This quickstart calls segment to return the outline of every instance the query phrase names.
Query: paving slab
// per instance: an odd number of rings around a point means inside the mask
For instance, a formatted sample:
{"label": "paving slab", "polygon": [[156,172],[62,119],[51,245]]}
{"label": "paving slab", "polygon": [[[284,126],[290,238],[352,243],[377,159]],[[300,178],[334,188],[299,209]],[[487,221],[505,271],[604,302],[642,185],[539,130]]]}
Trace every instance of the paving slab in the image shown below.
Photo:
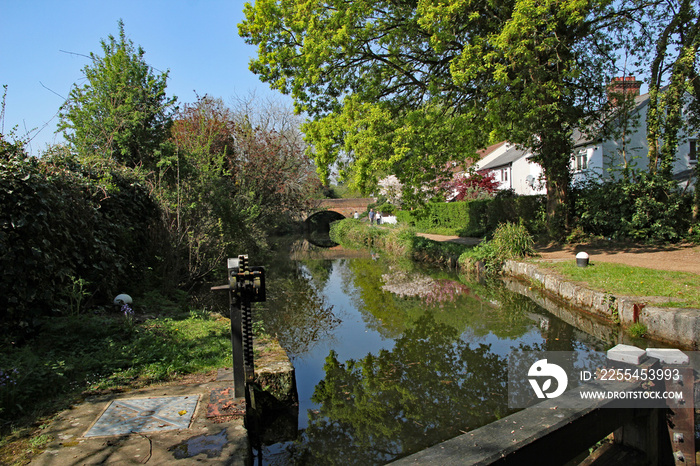
{"label": "paving slab", "polygon": [[646,357],[646,351],[631,345],[619,344],[607,351],[607,358],[612,361],[613,361],[635,365],[639,365]]}
{"label": "paving slab", "polygon": [[131,392],[90,397],[78,405],[59,414],[46,432],[52,439],[45,451],[29,464],[40,466],[90,465],[99,464],[129,465],[144,464],[154,465],[169,464],[187,465],[192,464],[245,465],[251,464],[252,454],[243,417],[230,415],[207,417],[207,409],[213,392],[217,402],[221,403],[230,382],[216,381],[214,376],[209,382],[178,385],[161,385]]}

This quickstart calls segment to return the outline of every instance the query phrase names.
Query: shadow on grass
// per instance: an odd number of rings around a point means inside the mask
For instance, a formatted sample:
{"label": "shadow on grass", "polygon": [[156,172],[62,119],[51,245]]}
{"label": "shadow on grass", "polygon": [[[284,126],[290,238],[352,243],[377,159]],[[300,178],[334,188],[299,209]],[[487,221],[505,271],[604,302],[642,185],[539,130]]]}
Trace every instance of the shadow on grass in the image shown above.
{"label": "shadow on grass", "polygon": [[230,358],[230,325],[228,319],[197,313],[186,313],[163,318],[151,319],[138,323],[124,319],[121,315],[87,315],[47,319],[38,335],[32,340],[19,347],[9,344],[0,351],[0,434],[4,436],[14,429],[33,424],[42,417],[66,407],[79,396],[146,385],[151,383],[170,380],[181,375],[209,370],[227,365]]}

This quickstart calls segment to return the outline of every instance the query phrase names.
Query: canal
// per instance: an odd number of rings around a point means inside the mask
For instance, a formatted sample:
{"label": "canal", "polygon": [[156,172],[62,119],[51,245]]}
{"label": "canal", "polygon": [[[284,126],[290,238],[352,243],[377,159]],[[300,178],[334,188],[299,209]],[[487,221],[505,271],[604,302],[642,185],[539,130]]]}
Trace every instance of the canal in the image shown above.
{"label": "canal", "polygon": [[299,402],[298,414],[285,421],[276,420],[274,424],[287,425],[286,429],[272,426],[255,447],[255,464],[363,464],[384,464],[508,415],[506,378],[509,353],[514,350],[571,351],[605,351],[619,341],[617,330],[594,318],[560,308],[553,314],[514,289],[524,285],[498,281],[483,282],[451,271],[424,268],[413,263],[399,263],[377,254],[335,251],[332,256],[316,257],[313,251],[268,269],[268,301],[257,309],[266,332],[277,336],[289,355],[295,368]]}

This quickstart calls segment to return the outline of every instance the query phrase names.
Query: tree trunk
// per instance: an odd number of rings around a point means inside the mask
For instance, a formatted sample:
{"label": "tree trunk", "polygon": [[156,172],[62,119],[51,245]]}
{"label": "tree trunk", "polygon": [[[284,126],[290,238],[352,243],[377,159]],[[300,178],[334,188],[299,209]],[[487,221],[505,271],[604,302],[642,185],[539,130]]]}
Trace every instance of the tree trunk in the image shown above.
{"label": "tree trunk", "polygon": [[569,229],[568,183],[568,180],[560,180],[547,175],[547,191],[546,210],[547,228],[549,236],[555,240],[564,240]]}
{"label": "tree trunk", "polygon": [[551,239],[559,241],[565,239],[570,228],[569,215],[568,195],[571,178],[570,164],[572,149],[572,140],[570,132],[552,130],[548,137],[543,137],[538,151],[537,161],[543,168],[546,181],[547,195],[546,210],[547,230]]}

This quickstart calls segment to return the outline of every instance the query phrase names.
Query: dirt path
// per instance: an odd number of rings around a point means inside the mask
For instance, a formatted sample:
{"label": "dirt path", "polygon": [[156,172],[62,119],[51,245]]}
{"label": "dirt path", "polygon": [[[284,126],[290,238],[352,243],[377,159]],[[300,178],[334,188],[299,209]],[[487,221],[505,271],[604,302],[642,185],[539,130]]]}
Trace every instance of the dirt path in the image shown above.
{"label": "dirt path", "polygon": [[576,254],[582,250],[589,254],[591,262],[609,262],[661,270],[688,272],[700,274],[700,246],[688,244],[665,246],[623,245],[619,244],[597,245],[555,246],[541,247],[537,249],[543,260],[549,260],[574,259]]}
{"label": "dirt path", "polygon": [[[700,245],[684,244],[665,246],[651,246],[606,242],[586,245],[554,245],[540,246],[536,248],[542,260],[575,260],[575,255],[579,252],[584,251],[588,253],[592,264],[597,261],[615,263],[661,270],[688,272],[700,274]],[[449,236],[425,234],[418,235],[437,241],[447,241],[461,244],[474,245],[481,241],[477,238],[462,238],[455,236]]]}

